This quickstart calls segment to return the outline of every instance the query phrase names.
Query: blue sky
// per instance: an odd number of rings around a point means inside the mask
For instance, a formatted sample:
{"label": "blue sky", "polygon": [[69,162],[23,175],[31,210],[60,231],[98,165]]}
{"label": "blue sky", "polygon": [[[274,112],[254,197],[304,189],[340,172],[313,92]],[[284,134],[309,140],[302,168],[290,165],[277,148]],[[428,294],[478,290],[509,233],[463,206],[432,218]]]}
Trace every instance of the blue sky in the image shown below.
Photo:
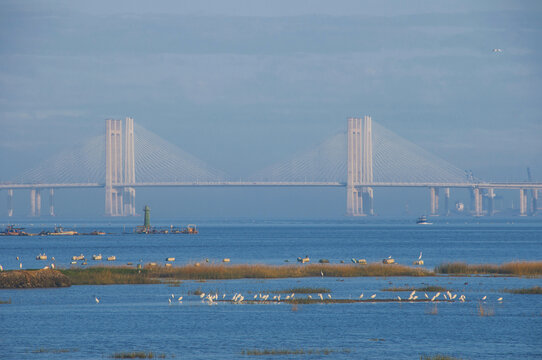
{"label": "blue sky", "polygon": [[132,116],[139,124],[234,177],[243,177],[321,142],[346,126],[346,117],[366,114],[396,133],[463,169],[471,169],[480,177],[492,180],[525,180],[525,166],[530,166],[536,179],[542,180],[542,107],[540,103],[542,54],[538,41],[542,36],[542,5],[535,1],[272,1],[159,1],[155,2],[139,1],[0,1],[0,167],[0,181],[8,181],[12,174],[37,165],[55,152],[73,147],[88,137],[103,132],[104,118]]}

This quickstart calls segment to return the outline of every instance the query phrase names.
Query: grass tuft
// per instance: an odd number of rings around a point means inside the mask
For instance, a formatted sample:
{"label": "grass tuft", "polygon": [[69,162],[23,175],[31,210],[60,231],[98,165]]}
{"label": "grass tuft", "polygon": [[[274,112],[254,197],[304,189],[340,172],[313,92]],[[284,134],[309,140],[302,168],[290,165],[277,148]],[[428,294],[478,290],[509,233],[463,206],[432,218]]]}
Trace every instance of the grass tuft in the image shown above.
{"label": "grass tuft", "polygon": [[469,264],[462,262],[444,263],[435,267],[435,272],[441,274],[463,275],[478,274],[485,274],[525,276],[531,276],[542,275],[542,261],[518,261],[516,262],[510,262],[499,265],[493,264]]}
{"label": "grass tuft", "polygon": [[346,349],[336,350],[326,348],[326,349],[271,349],[250,349],[241,351],[241,355],[254,356],[280,355],[330,355],[334,353],[341,353],[346,354],[350,353],[350,349]]}
{"label": "grass tuft", "polygon": [[503,292],[511,293],[516,294],[542,294],[542,287],[539,286],[535,286],[530,288],[512,289],[504,289]]}
{"label": "grass tuft", "polygon": [[120,359],[148,359],[159,358],[163,359],[166,358],[166,354],[155,354],[152,352],[123,352],[119,353],[114,353],[111,357],[111,358]]}

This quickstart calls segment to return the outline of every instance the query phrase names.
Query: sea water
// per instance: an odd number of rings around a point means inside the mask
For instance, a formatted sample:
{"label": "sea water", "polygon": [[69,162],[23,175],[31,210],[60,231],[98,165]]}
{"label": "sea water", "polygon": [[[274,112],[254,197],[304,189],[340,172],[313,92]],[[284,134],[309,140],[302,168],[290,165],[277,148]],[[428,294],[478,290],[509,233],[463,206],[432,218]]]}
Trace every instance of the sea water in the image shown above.
{"label": "sea water", "polygon": [[[221,359],[254,358],[245,354],[250,350],[302,351],[306,354],[267,355],[256,358],[418,359],[420,355],[443,354],[470,359],[542,358],[542,296],[504,293],[504,289],[542,286],[541,278],[495,277],[486,276],[450,277],[333,278],[325,277],[294,279],[251,279],[196,282],[183,280],[180,284],[88,286],[53,289],[0,290],[0,307],[0,359],[85,359],[108,358],[114,353],[140,351],[184,359]],[[421,254],[427,269],[444,262],[497,263],[519,260],[542,260],[542,222],[537,218],[483,219],[439,218],[431,225],[416,225],[409,219],[366,218],[353,220],[243,221],[198,221],[198,235],[174,234],[138,235],[132,232],[134,224],[66,221],[63,226],[83,233],[97,229],[107,231],[107,235],[0,237],[0,263],[6,269],[44,267],[55,257],[56,266],[70,267],[71,256],[84,254],[89,265],[164,262],[166,257],[176,257],[175,265],[198,262],[221,263],[223,258],[230,258],[232,263],[297,264],[296,258],[308,255],[313,263],[326,258],[332,263],[349,262],[354,258],[375,262],[391,256],[399,263],[410,264]],[[421,287],[435,284],[467,297],[467,302],[430,304],[409,302],[293,305],[283,304],[241,304],[221,303],[209,305],[194,294],[197,290],[229,299],[237,292],[250,299],[256,294],[301,287],[328,288],[333,298],[356,299],[363,293],[365,299],[374,294],[377,299],[408,298],[409,292],[382,291],[399,287]],[[37,224],[22,223],[29,233],[53,228],[54,222]],[[103,254],[104,261],[91,261],[92,254]],[[36,255],[46,252],[48,261],[35,260]],[[104,260],[111,255],[117,256],[115,263]],[[171,223],[164,221],[156,225],[166,228]],[[481,317],[480,308],[490,315]]]}

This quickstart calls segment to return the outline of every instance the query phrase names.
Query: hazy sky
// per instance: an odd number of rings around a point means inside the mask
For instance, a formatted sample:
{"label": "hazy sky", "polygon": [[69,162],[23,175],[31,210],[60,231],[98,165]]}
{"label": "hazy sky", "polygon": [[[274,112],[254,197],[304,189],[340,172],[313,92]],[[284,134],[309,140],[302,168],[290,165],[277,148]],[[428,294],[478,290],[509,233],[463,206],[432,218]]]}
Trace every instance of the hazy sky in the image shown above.
{"label": "hazy sky", "polygon": [[463,169],[471,169],[480,177],[492,180],[526,180],[526,166],[530,166],[536,179],[542,180],[542,49],[542,4],[537,1],[230,1],[0,1],[0,182],[62,150],[72,147],[89,137],[103,132],[105,118],[132,116],[139,124],[234,177],[242,177],[313,146],[346,127],[346,117],[368,114],[377,122]]}

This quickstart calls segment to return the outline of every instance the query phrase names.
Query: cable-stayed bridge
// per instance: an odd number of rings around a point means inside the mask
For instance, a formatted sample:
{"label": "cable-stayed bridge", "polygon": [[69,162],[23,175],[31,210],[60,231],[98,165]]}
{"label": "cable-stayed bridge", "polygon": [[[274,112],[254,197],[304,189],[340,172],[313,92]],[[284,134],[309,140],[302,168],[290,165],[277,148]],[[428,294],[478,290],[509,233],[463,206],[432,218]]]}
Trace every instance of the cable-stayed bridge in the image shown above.
{"label": "cable-stayed bridge", "polygon": [[[62,188],[105,188],[105,214],[112,216],[135,215],[136,188],[158,187],[346,187],[347,214],[352,216],[373,215],[373,189],[380,187],[423,187],[429,189],[431,215],[439,214],[439,189],[444,190],[444,212],[448,213],[450,188],[466,188],[471,190],[474,216],[493,215],[493,201],[496,189],[519,189],[521,215],[534,214],[537,208],[538,190],[542,189],[542,183],[492,183],[482,181],[392,132],[366,116],[362,118],[349,118],[347,130],[334,135],[315,148],[295,155],[289,159],[263,169],[243,181],[234,181],[223,171],[213,168],[197,158],[140,126],[135,125],[133,119],[117,120],[106,120],[106,130],[104,135],[90,139],[77,148],[66,151],[44,161],[37,167],[29,169],[8,183],[0,183],[0,188],[8,191],[8,217],[13,215],[12,199],[14,190],[30,189],[31,216],[41,215],[41,192],[49,190],[49,214],[54,215],[54,190]],[[483,206],[483,196],[487,199],[485,210]]]}

